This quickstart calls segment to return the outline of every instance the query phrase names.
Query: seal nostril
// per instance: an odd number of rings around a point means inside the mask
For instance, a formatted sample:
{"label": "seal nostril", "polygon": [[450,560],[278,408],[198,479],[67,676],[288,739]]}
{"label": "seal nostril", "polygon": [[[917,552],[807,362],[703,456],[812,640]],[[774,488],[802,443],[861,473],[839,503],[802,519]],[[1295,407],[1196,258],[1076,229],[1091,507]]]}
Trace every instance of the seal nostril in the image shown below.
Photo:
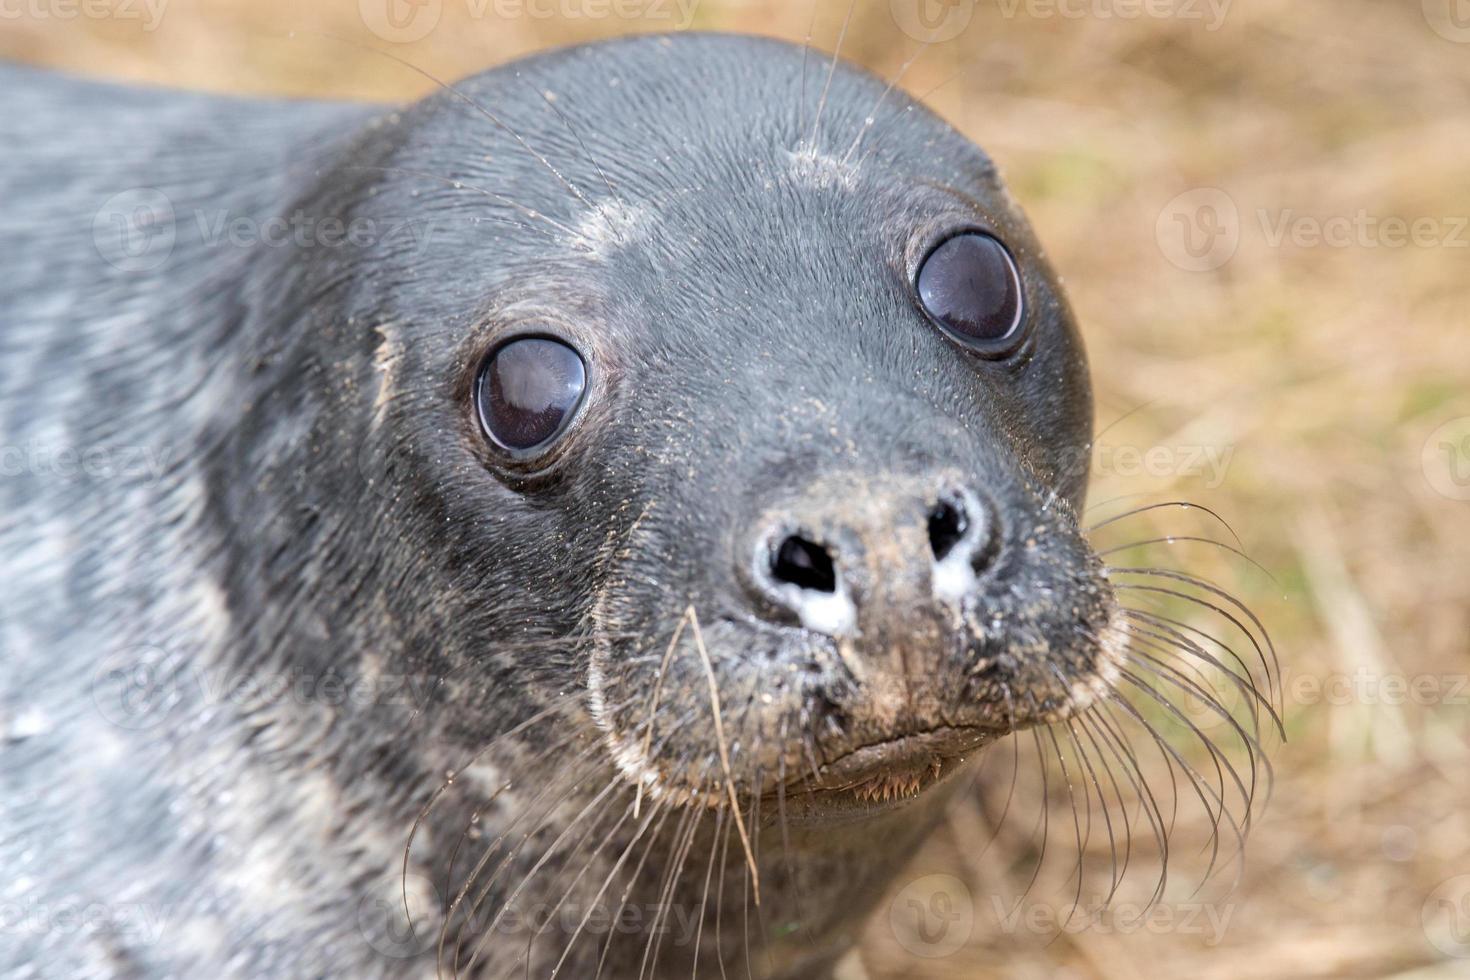
{"label": "seal nostril", "polygon": [[771,569],[773,578],[778,581],[791,584],[803,589],[826,593],[836,593],[836,571],[830,554],[823,546],[796,535],[787,537],[774,552]]}
{"label": "seal nostril", "polygon": [[928,520],[928,533],[932,551],[937,561],[943,561],[963,538],[969,526],[968,519],[961,505],[952,501],[941,501],[931,510]]}

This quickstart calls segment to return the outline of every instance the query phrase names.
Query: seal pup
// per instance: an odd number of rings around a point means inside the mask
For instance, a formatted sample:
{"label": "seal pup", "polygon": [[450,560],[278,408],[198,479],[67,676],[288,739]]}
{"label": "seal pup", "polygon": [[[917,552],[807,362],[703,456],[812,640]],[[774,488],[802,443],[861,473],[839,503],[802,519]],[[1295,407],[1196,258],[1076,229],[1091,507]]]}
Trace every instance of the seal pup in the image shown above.
{"label": "seal pup", "polygon": [[0,395],[7,473],[0,487],[0,857],[5,861],[0,966],[9,977],[826,976],[991,740],[1085,712],[1113,696],[1128,663],[1126,613],[1079,524],[1093,409],[1082,345],[1056,276],[986,155],[949,126],[876,76],[777,41],[728,36],[636,37],[545,54],[476,76],[403,109],[146,92],[5,68]]}

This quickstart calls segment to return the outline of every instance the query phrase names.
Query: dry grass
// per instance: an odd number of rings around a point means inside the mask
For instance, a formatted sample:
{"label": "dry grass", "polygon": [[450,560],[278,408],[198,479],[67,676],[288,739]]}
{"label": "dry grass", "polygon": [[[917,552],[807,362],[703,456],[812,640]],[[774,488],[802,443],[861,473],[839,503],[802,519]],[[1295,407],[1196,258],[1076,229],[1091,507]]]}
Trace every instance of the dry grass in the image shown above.
{"label": "dry grass", "polygon": [[[1286,664],[1288,745],[1276,753],[1279,780],[1273,804],[1253,838],[1243,883],[1222,907],[1232,915],[1217,946],[1198,931],[1165,924],[1126,937],[1098,927],[1058,937],[998,928],[991,895],[1013,895],[1028,875],[1023,837],[983,850],[991,830],[965,809],[916,864],[916,875],[967,867],[977,924],[966,947],[942,959],[916,960],[899,947],[885,915],[869,929],[864,956],[874,977],[1443,976],[1470,974],[1470,960],[1446,959],[1428,940],[1420,918],[1438,883],[1470,871],[1470,786],[1465,677],[1470,671],[1470,503],[1436,492],[1421,455],[1440,425],[1470,415],[1470,234],[1453,220],[1470,214],[1470,47],[1433,32],[1418,0],[1241,0],[1216,31],[1186,18],[1118,19],[1004,15],[1001,0],[982,0],[966,32],[924,54],[905,84],[922,93],[966,68],[928,100],[997,157],[1067,280],[1097,371],[1101,425],[1126,416],[1103,440],[1112,449],[1159,447],[1172,453],[1154,473],[1136,473],[1117,455],[1101,460],[1094,500],[1139,493],[1187,496],[1224,513],[1275,578],[1233,576],[1270,624]],[[325,31],[372,43],[352,0],[305,4],[276,0],[171,5],[156,32],[131,22],[6,20],[0,54],[111,75],[234,91],[409,98],[425,90],[424,80],[379,57],[290,30]],[[466,4],[447,1],[444,25],[427,39],[395,50],[442,76],[454,77],[544,46],[662,25],[614,20],[454,22]],[[1201,186],[1224,189],[1240,213],[1240,250],[1218,270],[1180,270],[1157,232],[1159,214],[1175,195]],[[1286,211],[1301,217],[1431,218],[1438,245],[1272,243],[1271,228]],[[705,1],[695,25],[803,37],[811,10],[806,4]],[[885,74],[913,51],[882,3],[864,1],[844,51]],[[1330,704],[1303,697],[1297,684],[1358,673],[1365,678],[1430,678],[1431,695],[1423,705],[1372,682]],[[1182,470],[1194,446],[1229,454],[1223,482]],[[816,38],[830,48],[844,13],[839,0],[822,0]],[[1065,905],[1069,890],[1044,880],[1032,900]],[[1442,482],[1448,472],[1435,442],[1429,467]],[[1229,579],[1231,569],[1206,553],[1195,559]],[[1190,901],[1171,887],[1166,909]]]}

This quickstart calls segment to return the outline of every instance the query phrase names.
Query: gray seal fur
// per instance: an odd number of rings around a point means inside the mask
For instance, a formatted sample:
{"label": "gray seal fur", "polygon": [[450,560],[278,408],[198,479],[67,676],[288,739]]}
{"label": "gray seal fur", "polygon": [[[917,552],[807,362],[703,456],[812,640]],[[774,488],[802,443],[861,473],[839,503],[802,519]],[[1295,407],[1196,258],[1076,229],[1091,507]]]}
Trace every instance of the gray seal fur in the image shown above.
{"label": "gray seal fur", "polygon": [[[798,47],[749,37],[640,37],[551,53],[479,75],[404,109],[140,91],[5,67],[0,294],[0,577],[0,972],[17,977],[320,976],[547,975],[687,975],[819,976],[830,970],[991,738],[1076,711],[1109,689],[1119,654],[1112,594],[1077,525],[1092,407],[1081,344],[1058,283],[987,157],[951,128],[876,77],[839,64],[819,109],[827,66]],[[493,456],[466,407],[475,367],[496,341],[528,326],[576,342],[591,368],[586,406],[561,447],[532,471]],[[1029,339],[1015,357],[990,361],[958,348],[917,310],[910,280],[927,241],[964,226],[1003,237],[1024,278]],[[832,636],[780,618],[747,582],[752,531],[784,522],[834,542],[857,618]],[[937,599],[920,506],[955,487],[982,496],[1003,560],[964,592]],[[643,917],[625,932],[604,923],[631,908]]]}

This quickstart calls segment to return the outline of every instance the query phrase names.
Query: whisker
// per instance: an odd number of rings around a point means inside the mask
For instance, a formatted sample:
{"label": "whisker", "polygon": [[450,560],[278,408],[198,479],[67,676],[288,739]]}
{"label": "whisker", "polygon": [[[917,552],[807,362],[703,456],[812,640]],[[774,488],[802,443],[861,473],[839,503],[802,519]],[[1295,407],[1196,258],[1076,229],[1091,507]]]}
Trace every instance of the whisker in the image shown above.
{"label": "whisker", "polygon": [[[1140,620],[1162,632],[1131,624],[1126,628],[1131,635],[1150,637],[1181,653],[1200,659],[1220,672],[1246,699],[1257,734],[1260,733],[1259,710],[1263,708],[1274,725],[1281,739],[1285,742],[1284,724],[1274,705],[1255,685],[1255,680],[1242,660],[1231,648],[1205,633],[1179,621],[1143,610],[1125,608],[1124,613],[1131,619]],[[1241,675],[1184,635],[1180,630],[1190,630],[1222,647],[1246,673]]]}
{"label": "whisker", "polygon": [[816,21],[820,7],[820,0],[812,0],[811,14],[803,44],[800,79],[800,94],[798,106],[798,133],[804,133],[807,101],[807,73]]}
{"label": "whisker", "polygon": [[1157,510],[1173,508],[1184,510],[1197,510],[1211,517],[1228,531],[1239,548],[1244,548],[1244,544],[1229,523],[1211,508],[1190,501],[1174,500],[1139,507],[1094,524],[1084,529],[1084,533],[1090,536],[1097,531],[1132,517]]}
{"label": "whisker", "polygon": [[716,961],[719,967],[721,980],[728,980],[723,949],[723,900],[725,892],[725,872],[728,865],[729,846],[734,824],[733,820],[726,824],[721,841],[721,853],[719,861],[719,871],[716,890],[715,929],[715,941]]}
{"label": "whisker", "polygon": [[[697,613],[691,604],[687,610],[692,634],[707,676],[716,742],[733,813],[745,852],[755,889],[755,903],[758,909],[760,905],[760,882],[759,873],[746,828],[740,816],[738,800],[723,727],[717,681],[708,651],[705,645]],[[754,795],[755,799],[759,801],[759,782]]]}
{"label": "whisker", "polygon": [[[599,907],[604,895],[636,846],[660,812],[665,810],[665,804],[656,801],[621,852],[618,858],[593,897],[550,974],[551,980],[557,976],[584,930],[594,911]],[[624,816],[626,820],[629,810]]]}
{"label": "whisker", "polygon": [[[1035,745],[1042,776],[1042,789],[1043,793],[1039,816],[1038,825],[1041,831],[1041,843],[1032,876],[1023,892],[1023,897],[1030,894],[1038,879],[1044,863],[1049,833],[1050,794],[1049,769],[1040,739],[1039,730],[1032,727],[1031,732]],[[1032,840],[1037,830],[1033,827]]]}
{"label": "whisker", "polygon": [[[1211,807],[1204,794],[1214,794],[1214,789],[1183,758],[1132,705],[1119,696],[1115,696],[1112,702],[1123,707],[1163,750],[1169,754],[1189,778],[1188,781],[1212,820],[1210,864],[1200,883],[1200,889],[1211,878],[1217,861],[1219,840],[1219,823],[1222,819],[1229,825],[1236,840],[1238,857],[1243,855],[1244,835],[1223,800],[1217,797],[1218,810]],[[1140,685],[1147,691],[1147,685]]]}
{"label": "whisker", "polygon": [[1121,884],[1127,869],[1132,845],[1132,827],[1128,819],[1127,808],[1111,766],[1091,732],[1084,727],[1084,733],[1098,755],[1098,763],[1106,774],[1115,798],[1118,802],[1120,815],[1124,822],[1125,838],[1125,852],[1121,866],[1118,860],[1117,842],[1108,802],[1091,760],[1082,745],[1077,732],[1078,719],[1072,718],[1066,721],[1070,735],[1095,787],[1108,834],[1111,866],[1110,890],[1104,902],[1111,902]]}
{"label": "whisker", "polygon": [[522,835],[519,843],[508,851],[465,913],[465,920],[457,933],[452,962],[457,976],[465,930],[473,923],[495,883],[532,837],[545,825],[551,814],[595,767],[590,761],[602,748],[594,743],[577,757],[565,771],[548,782],[526,807],[522,809],[488,846],[451,902],[440,936],[438,958],[442,961],[448,930],[487,865],[521,822],[535,812],[542,802],[552,797],[533,828]]}
{"label": "whisker", "polygon": [[[472,973],[486,942],[494,932],[506,913],[530,882],[559,850],[573,830],[591,813],[600,808],[609,795],[624,786],[619,780],[611,780],[604,789],[592,797],[591,801],[564,827],[549,847],[544,850],[529,872],[521,880],[503,902],[471,951],[471,956],[466,969]],[[456,949],[456,964],[459,959]]]}
{"label": "whisker", "polygon": [[569,134],[576,140],[586,160],[595,170],[612,197],[625,207],[627,203],[616,190],[602,166],[591,152],[580,131],[575,128],[565,113],[547,93],[524,78],[520,71],[515,71],[515,78],[533,91],[551,111],[555,114]]}
{"label": "whisker", "polygon": [[1078,857],[1075,872],[1077,883],[1073,905],[1062,925],[1063,932],[1081,904],[1081,898],[1084,885],[1084,873],[1085,847],[1071,777],[1053,727],[1049,725],[1044,727],[1062,772],[1062,777],[1067,790],[1068,799],[1073,818],[1075,839]]}
{"label": "whisker", "polygon": [[[1271,667],[1265,651],[1257,640],[1253,632],[1246,627],[1243,622],[1224,608],[1200,597],[1175,589],[1139,583],[1114,582],[1114,590],[1139,592],[1172,597],[1211,610],[1219,615],[1242,632],[1248,639],[1260,659],[1267,678],[1268,695],[1273,698],[1277,695],[1277,687],[1272,683],[1273,677]],[[1275,652],[1273,647],[1271,657],[1275,660]],[[1266,643],[1270,647],[1269,636]]]}
{"label": "whisker", "polygon": [[704,878],[696,932],[690,980],[697,980],[702,937],[708,910],[708,902],[711,882],[725,822],[725,810],[723,806],[716,809],[716,823],[711,840],[710,853]]}
{"label": "whisker", "polygon": [[[1126,669],[1120,672],[1120,676],[1162,707],[1194,732],[1208,752],[1217,774],[1219,785],[1219,792],[1210,792],[1218,804],[1218,809],[1213,809],[1206,803],[1206,808],[1215,824],[1217,832],[1221,813],[1226,808],[1225,799],[1224,776],[1214,743],[1205,736],[1162,694]],[[1213,856],[1218,850],[1218,832],[1211,843],[1213,868]],[[1182,756],[1175,755],[1183,765]],[[1150,722],[1150,730],[1156,731]]]}
{"label": "whisker", "polygon": [[449,773],[443,783],[435,789],[419,812],[411,826],[404,848],[401,865],[402,895],[406,920],[413,936],[413,922],[407,894],[407,883],[412,847],[420,828],[431,813],[439,799],[449,790],[458,774],[475,764],[504,739],[516,736],[544,720],[580,698],[580,692],[562,698],[510,730],[495,736],[464,765]]}
{"label": "whisker", "polygon": [[[484,800],[477,804],[471,815],[470,820],[451,851],[445,872],[447,888],[454,889],[454,870],[462,847],[468,841],[483,815],[498,799],[503,792],[511,787],[517,781],[513,778],[507,780]],[[529,764],[534,767],[550,756],[563,750],[580,736],[578,732],[571,732],[562,738],[556,740],[531,760]],[[589,751],[580,756],[583,761],[593,753]]]}
{"label": "whisker", "polygon": [[[1241,786],[1246,808],[1242,826],[1248,830],[1253,817],[1258,775],[1263,772],[1267,780],[1272,779],[1272,771],[1263,749],[1256,738],[1246,731],[1225,708],[1169,666],[1143,654],[1140,666],[1176,687],[1194,694],[1202,700],[1211,711],[1223,719],[1233,730],[1244,746],[1250,765],[1250,784],[1248,794]],[[1234,768],[1226,759],[1225,765],[1234,772]],[[1239,777],[1236,781],[1239,788]]]}
{"label": "whisker", "polygon": [[[658,823],[644,846],[643,851],[620,896],[618,909],[611,921],[615,923],[620,921],[636,884],[649,858],[669,816],[681,808],[657,801],[647,820],[651,821],[655,813],[662,809],[663,813],[658,817]],[[603,973],[616,931],[611,930],[599,959],[594,980],[600,980]]]}
{"label": "whisker", "polygon": [[865,117],[857,133],[842,158],[842,164],[847,164],[853,154],[859,147],[864,138],[873,127],[877,113],[914,63],[931,47],[933,41],[926,41],[921,43],[917,51],[902,64]]}
{"label": "whisker", "polygon": [[[408,168],[359,165],[349,165],[342,168],[351,171],[360,171],[421,178],[438,182],[457,190],[466,190],[486,196],[516,210],[529,217],[543,222],[573,239],[578,238],[578,233],[569,226],[506,196],[460,179],[451,178],[425,171]],[[554,236],[547,235],[555,242]]]}
{"label": "whisker", "polygon": [[[576,847],[566,858],[567,865],[573,865],[582,851],[595,836],[600,837],[598,845],[581,865],[581,869],[562,892],[561,897],[549,910],[541,924],[527,941],[526,947],[521,957],[525,964],[525,980],[529,980],[532,967],[532,953],[535,945],[557,914],[606,847],[614,840],[626,821],[633,815],[630,804],[624,810],[612,827],[604,830],[599,820],[592,821]],[[554,884],[549,889],[555,891]]]}
{"label": "whisker", "polygon": [[405,58],[384,50],[331,34],[306,31],[322,37],[355,47],[361,50],[376,54],[409,69],[433,83],[443,91],[469,106],[510,136],[575,196],[579,201],[595,209],[595,205],[551,163],[528,143],[520,133],[508,125],[487,107],[455,86],[446,82]]}
{"label": "whisker", "polygon": [[[654,680],[654,686],[650,696],[649,716],[642,757],[646,759],[652,758],[650,754],[655,724],[655,718],[664,680],[666,676],[672,657],[689,619],[691,607],[688,607],[678,620]],[[635,818],[641,808],[643,792],[643,780],[639,779],[635,801]]]}
{"label": "whisker", "polygon": [[673,858],[664,872],[664,877],[658,892],[659,897],[653,921],[646,941],[637,980],[644,980],[644,976],[655,977],[658,951],[662,944],[662,926],[669,909],[673,890],[681,874],[690,847],[707,808],[700,806],[686,807],[674,837]]}
{"label": "whisker", "polygon": [[[793,889],[794,909],[797,921],[801,923],[809,941],[816,942],[810,931],[810,926],[804,912],[804,903],[799,879],[796,874],[791,856],[788,822],[786,812],[786,798],[787,766],[786,757],[783,751],[778,761],[776,797],[778,822],[781,840],[783,866]],[[781,746],[787,745],[788,730],[787,721],[783,720],[779,738]]]}
{"label": "whisker", "polygon": [[1115,729],[1095,706],[1081,717],[1083,724],[1094,734],[1099,734],[1111,753],[1118,761],[1139,802],[1139,810],[1147,819],[1159,850],[1160,862],[1160,874],[1148,903],[1150,907],[1161,899],[1166,887],[1170,852],[1169,835],[1165,827],[1162,810],[1141,768],[1130,743],[1122,732]]}
{"label": "whisker", "polygon": [[1265,566],[1241,549],[1217,540],[1200,536],[1180,535],[1167,535],[1132,542],[1098,551],[1098,557],[1103,558],[1121,552],[1159,544],[1172,545],[1179,543],[1195,543],[1208,545],[1222,550],[1242,559],[1261,572],[1275,585],[1279,587],[1280,583],[1276,578]]}
{"label": "whisker", "polygon": [[843,45],[856,8],[856,0],[850,0],[846,15],[833,53],[813,124],[809,146],[814,153],[820,148],[818,141],[822,115],[825,109]]}

